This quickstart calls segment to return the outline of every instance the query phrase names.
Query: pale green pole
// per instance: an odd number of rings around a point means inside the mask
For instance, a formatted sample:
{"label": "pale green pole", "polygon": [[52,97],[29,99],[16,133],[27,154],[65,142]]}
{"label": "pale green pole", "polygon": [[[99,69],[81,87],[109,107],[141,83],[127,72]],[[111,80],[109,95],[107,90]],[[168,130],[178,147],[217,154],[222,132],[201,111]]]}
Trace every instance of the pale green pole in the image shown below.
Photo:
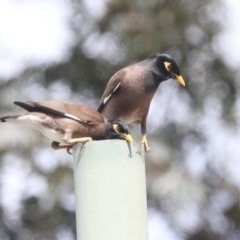
{"label": "pale green pole", "polygon": [[146,185],[145,170],[145,164],[144,151],[141,143],[134,142],[130,144],[123,140],[105,140],[103,141],[95,141],[86,143],[83,147],[79,145],[75,146],[73,151],[74,161],[74,174],[76,201],[77,235],[78,240],[148,240],[147,219]]}

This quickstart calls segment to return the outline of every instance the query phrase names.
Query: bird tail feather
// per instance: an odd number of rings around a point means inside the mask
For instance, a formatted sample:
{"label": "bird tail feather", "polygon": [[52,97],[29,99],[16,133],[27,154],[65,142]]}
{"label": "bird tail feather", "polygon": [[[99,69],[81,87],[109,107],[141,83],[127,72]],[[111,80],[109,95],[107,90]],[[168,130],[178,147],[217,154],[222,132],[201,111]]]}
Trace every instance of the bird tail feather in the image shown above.
{"label": "bird tail feather", "polygon": [[31,128],[38,128],[42,121],[40,117],[38,116],[32,115],[34,114],[30,114],[26,113],[28,114],[22,114],[13,116],[9,116],[1,117],[0,120],[2,122],[6,122],[16,124],[23,126],[25,126]]}
{"label": "bird tail feather", "polygon": [[5,116],[0,118],[0,121],[3,122],[12,122],[12,120],[15,121],[13,119],[17,120],[15,119],[19,117],[19,115],[15,115],[17,116]]}

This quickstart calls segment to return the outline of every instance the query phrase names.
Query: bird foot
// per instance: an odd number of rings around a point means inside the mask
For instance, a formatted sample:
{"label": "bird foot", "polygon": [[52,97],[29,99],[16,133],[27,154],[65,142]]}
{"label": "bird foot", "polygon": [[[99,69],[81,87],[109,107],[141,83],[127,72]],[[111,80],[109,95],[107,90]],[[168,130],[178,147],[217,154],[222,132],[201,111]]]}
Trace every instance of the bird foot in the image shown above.
{"label": "bird foot", "polygon": [[89,141],[92,141],[92,138],[90,137],[85,137],[81,138],[74,138],[67,141],[67,143],[71,144],[73,145],[69,145],[72,147],[68,148],[67,147],[67,151],[69,154],[73,154],[70,152],[70,149],[72,149],[73,146],[78,143],[82,146],[83,146],[82,143],[85,143]]}
{"label": "bird foot", "polygon": [[72,148],[76,143],[81,143],[79,144],[85,143],[89,141],[92,141],[92,138],[90,137],[86,137],[82,138],[74,138],[67,141],[68,145],[60,145],[60,143],[55,141],[52,142],[51,147],[56,150],[62,149],[66,149],[69,154],[73,154],[70,151]]}
{"label": "bird foot", "polygon": [[150,148],[148,148],[150,147],[144,144],[144,146],[145,152],[149,153],[152,149]]}
{"label": "bird foot", "polygon": [[151,150],[151,149],[148,145],[147,139],[146,135],[143,135],[142,142],[144,146],[144,148],[146,152],[150,152]]}
{"label": "bird foot", "polygon": [[91,137],[84,137],[82,138],[74,138],[67,141],[67,143],[72,144],[81,143],[79,144],[84,143],[85,143],[93,140],[92,139]]}
{"label": "bird foot", "polygon": [[74,145],[75,144],[65,145],[60,145],[60,143],[58,142],[53,141],[51,145],[52,148],[56,150],[63,149],[67,149],[67,152],[70,154],[72,154],[70,151]]}

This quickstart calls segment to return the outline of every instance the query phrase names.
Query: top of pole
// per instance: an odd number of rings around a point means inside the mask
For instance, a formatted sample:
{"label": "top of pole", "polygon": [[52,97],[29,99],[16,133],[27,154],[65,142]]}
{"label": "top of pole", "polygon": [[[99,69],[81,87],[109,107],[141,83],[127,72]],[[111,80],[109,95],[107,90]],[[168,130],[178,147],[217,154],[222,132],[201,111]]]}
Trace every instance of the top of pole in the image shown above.
{"label": "top of pole", "polygon": [[86,143],[84,146],[75,146],[73,150],[74,160],[74,170],[76,201],[77,229],[77,235],[79,240],[148,240],[147,223],[147,213],[146,190],[145,170],[144,151],[142,143],[135,142],[130,144],[122,140],[105,140],[103,141],[95,141]]}

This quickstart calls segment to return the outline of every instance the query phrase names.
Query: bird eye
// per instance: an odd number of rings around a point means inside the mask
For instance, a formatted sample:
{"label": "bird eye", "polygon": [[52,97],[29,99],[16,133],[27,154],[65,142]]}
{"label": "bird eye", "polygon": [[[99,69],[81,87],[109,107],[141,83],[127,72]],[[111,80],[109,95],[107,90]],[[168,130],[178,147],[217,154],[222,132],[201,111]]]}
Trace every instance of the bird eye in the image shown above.
{"label": "bird eye", "polygon": [[118,124],[114,124],[112,125],[115,132],[119,133],[119,125]]}
{"label": "bird eye", "polygon": [[170,73],[171,71],[171,63],[169,62],[164,62],[165,67]]}

